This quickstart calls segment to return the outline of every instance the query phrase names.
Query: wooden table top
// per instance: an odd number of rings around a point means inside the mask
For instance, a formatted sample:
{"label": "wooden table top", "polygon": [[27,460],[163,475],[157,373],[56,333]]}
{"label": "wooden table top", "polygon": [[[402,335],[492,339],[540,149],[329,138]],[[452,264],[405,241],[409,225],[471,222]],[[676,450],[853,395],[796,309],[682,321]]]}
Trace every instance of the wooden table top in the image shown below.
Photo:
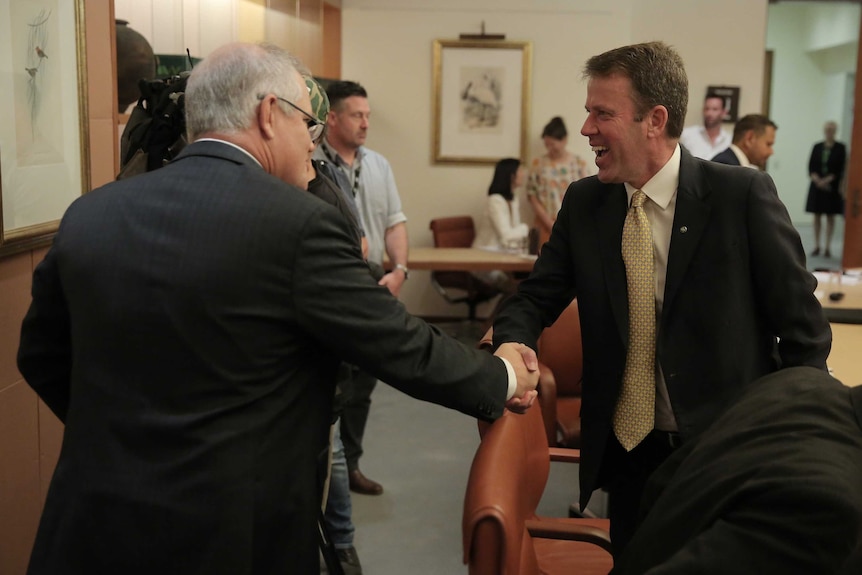
{"label": "wooden table top", "polygon": [[[486,250],[477,248],[453,248],[411,247],[408,256],[408,267],[412,270],[455,271],[476,271],[499,270],[514,272],[530,272],[536,260],[536,256],[525,255]],[[388,261],[383,265],[389,267]]]}
{"label": "wooden table top", "polygon": [[831,323],[833,340],[831,352],[827,360],[827,365],[832,372],[833,376],[848,386],[862,385],[862,362],[859,357],[862,346],[862,325],[855,324]]}

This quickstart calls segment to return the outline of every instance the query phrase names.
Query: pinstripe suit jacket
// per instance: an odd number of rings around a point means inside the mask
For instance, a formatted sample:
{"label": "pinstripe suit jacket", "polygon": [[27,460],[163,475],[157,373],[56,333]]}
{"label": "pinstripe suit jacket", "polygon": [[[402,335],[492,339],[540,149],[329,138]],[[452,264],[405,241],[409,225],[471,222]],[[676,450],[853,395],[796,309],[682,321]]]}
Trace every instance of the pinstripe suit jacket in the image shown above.
{"label": "pinstripe suit jacket", "polygon": [[66,212],[53,246],[34,274],[32,304],[23,325],[18,363],[23,376],[66,425],[63,444],[31,558],[29,573],[311,574],[319,572],[316,523],[319,506],[317,460],[327,444],[336,366],[343,358],[409,394],[489,420],[502,414],[507,386],[506,369],[499,359],[465,347],[407,314],[403,306],[370,277],[348,224],[334,207],[265,173],[248,155],[220,142],[197,142],[166,168],[105,186],[78,199]]}

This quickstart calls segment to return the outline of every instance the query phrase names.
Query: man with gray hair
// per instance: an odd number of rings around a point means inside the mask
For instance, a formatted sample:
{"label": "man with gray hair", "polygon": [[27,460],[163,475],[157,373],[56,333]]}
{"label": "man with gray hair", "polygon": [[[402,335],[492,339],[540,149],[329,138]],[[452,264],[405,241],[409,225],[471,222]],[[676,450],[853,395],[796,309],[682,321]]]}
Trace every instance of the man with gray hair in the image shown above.
{"label": "man with gray hair", "polygon": [[507,345],[496,357],[468,348],[406,313],[402,305],[370,277],[353,230],[339,210],[304,191],[313,174],[310,159],[323,125],[309,113],[309,93],[292,57],[276,47],[234,44],[216,50],[192,72],[185,95],[190,145],[169,166],[96,189],[75,201],[64,215],[53,246],[33,275],[33,300],[22,327],[18,363],[22,375],[65,425],[64,441],[31,556],[29,574],[78,573],[251,575],[319,572],[317,526],[321,491],[319,466],[326,451],[337,365],[341,359],[360,366],[410,395],[492,421],[506,406],[520,411],[533,402],[537,377],[535,355],[523,345]]}

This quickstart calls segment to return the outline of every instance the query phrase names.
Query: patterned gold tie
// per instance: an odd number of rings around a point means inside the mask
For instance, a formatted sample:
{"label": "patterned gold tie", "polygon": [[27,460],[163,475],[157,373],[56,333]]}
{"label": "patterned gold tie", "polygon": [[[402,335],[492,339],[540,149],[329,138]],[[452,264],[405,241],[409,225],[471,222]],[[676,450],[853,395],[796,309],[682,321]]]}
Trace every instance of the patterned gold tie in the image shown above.
{"label": "patterned gold tie", "polygon": [[655,290],[653,246],[650,225],[643,207],[647,197],[640,189],[633,193],[631,205],[625,221],[622,237],[622,255],[626,269],[629,310],[629,344],[620,395],[615,410],[613,422],[614,431],[622,446],[629,452],[639,444],[654,427],[655,393]]}

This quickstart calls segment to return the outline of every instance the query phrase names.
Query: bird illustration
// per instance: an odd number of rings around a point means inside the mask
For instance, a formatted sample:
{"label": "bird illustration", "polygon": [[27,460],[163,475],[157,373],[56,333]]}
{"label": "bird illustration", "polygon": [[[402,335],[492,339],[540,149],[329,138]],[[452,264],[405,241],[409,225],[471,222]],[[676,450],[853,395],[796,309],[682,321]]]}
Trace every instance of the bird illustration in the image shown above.
{"label": "bird illustration", "polygon": [[31,78],[35,78],[36,72],[39,70],[36,68],[31,68],[27,67],[29,68],[25,68]]}
{"label": "bird illustration", "polygon": [[36,45],[35,50],[40,59],[43,58],[48,58],[44,51],[38,46],[37,47]]}

